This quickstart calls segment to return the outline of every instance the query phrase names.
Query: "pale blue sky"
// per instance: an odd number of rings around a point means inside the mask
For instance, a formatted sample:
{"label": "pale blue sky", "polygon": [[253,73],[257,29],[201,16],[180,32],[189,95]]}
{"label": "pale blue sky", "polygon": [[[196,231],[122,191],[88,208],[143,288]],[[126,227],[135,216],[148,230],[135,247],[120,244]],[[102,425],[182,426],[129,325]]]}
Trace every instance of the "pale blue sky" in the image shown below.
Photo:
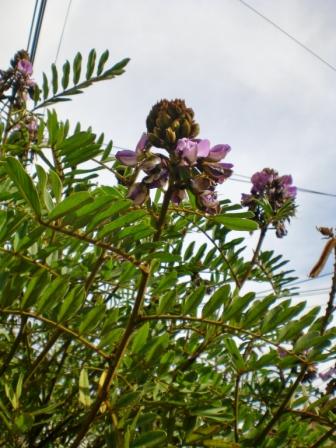
{"label": "pale blue sky", "polygon": [[[281,174],[291,173],[297,186],[336,193],[335,158],[336,74],[236,0],[118,0],[73,0],[58,60],[61,65],[67,57],[71,59],[79,49],[85,56],[93,46],[99,51],[109,48],[112,62],[128,56],[132,59],[126,72],[121,78],[96,86],[70,104],[58,108],[61,116],[90,125],[99,132],[104,131],[116,145],[133,148],[145,126],[145,118],[152,104],[163,97],[183,97],[194,110],[201,127],[201,137],[208,138],[214,143],[229,143],[233,150],[226,161],[234,163],[237,173],[248,175],[267,166],[278,169]],[[247,0],[250,4],[331,63],[336,66],[336,35],[334,25],[336,3],[332,0]],[[291,266],[304,279],[318,257],[324,243],[315,229],[316,225],[335,226],[335,199],[298,193],[298,215],[290,226],[288,236],[281,241],[269,236],[265,247],[273,247],[291,260]],[[6,67],[9,59],[16,50],[26,46],[35,0],[0,0],[2,17],[0,59],[0,66]],[[48,71],[55,56],[69,0],[49,0],[36,58],[35,75],[38,81],[42,70]],[[239,202],[241,191],[247,192],[249,185],[229,181],[220,188],[221,194]],[[302,285],[307,289],[328,285],[328,278]],[[309,303],[324,303],[328,298],[324,295],[310,298]]]}

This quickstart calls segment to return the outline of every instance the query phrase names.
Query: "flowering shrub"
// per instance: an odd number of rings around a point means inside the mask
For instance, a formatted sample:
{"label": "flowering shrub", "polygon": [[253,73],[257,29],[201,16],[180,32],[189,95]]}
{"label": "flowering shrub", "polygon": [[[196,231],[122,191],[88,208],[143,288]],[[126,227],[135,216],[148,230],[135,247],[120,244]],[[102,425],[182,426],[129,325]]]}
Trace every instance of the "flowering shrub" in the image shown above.
{"label": "flowering shrub", "polygon": [[[44,74],[41,87],[32,81],[32,67],[26,52],[18,52],[9,70],[1,72],[0,175],[0,326],[0,446],[13,447],[115,447],[119,448],[174,447],[249,447],[272,448],[334,446],[334,414],[335,369],[323,363],[333,361],[335,328],[331,326],[336,279],[334,274],[327,310],[305,308],[305,302],[291,302],[296,288],[290,271],[283,270],[287,260],[262,247],[268,229],[275,225],[278,236],[285,234],[284,224],[294,213],[295,190],[289,176],[281,176],[268,168],[253,176],[251,193],[242,200],[249,210],[216,197],[216,188],[232,174],[232,165],[224,161],[231,148],[225,144],[211,146],[208,140],[197,138],[199,130],[192,110],[181,100],[162,100],[153,107],[146,121],[147,129],[134,150],[114,151],[113,145],[91,131],[62,120],[50,106],[81,92],[92,84],[121,75],[129,59],[123,60],[106,69],[108,51],[99,56],[92,49],[83,68],[83,56],[79,52],[71,65],[67,61],[60,70],[53,65],[51,78]],[[259,238],[251,259],[245,253],[244,232],[258,232]],[[117,174],[108,185],[100,185],[98,176],[102,169]],[[269,290],[263,295],[256,295],[253,282],[264,283]],[[335,247],[334,234],[324,228],[330,239],[327,254]],[[47,107],[47,115],[38,113]]]}
{"label": "flowering shrub", "polygon": [[274,225],[276,232],[276,236],[280,238],[286,235],[285,222],[290,220],[290,217],[294,216],[295,212],[295,205],[294,203],[297,192],[296,187],[292,185],[293,181],[290,175],[279,176],[277,171],[269,168],[265,168],[260,172],[256,172],[251,178],[252,186],[250,194],[242,194],[242,204],[248,207],[254,214],[256,219],[262,227],[266,227],[270,224]]}

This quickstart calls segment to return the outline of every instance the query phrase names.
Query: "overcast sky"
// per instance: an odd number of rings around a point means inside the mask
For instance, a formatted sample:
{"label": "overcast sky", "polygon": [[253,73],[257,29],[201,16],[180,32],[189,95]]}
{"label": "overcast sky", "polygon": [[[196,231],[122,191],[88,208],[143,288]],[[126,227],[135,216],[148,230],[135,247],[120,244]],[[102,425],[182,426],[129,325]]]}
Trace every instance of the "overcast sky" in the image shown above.
{"label": "overcast sky", "polygon": [[[103,52],[108,47],[113,63],[127,56],[131,61],[123,77],[93,87],[70,104],[58,108],[61,116],[93,127],[98,132],[102,131],[119,146],[133,148],[145,127],[145,119],[151,106],[161,98],[183,98],[194,111],[201,128],[201,137],[210,139],[212,143],[229,143],[233,148],[227,159],[235,165],[236,173],[250,175],[267,166],[275,168],[282,174],[292,174],[297,186],[336,194],[336,166],[335,159],[336,73],[281,33],[237,0],[72,0],[69,16],[57,61],[60,66],[67,57],[70,61],[78,50],[86,56],[91,47]],[[331,64],[336,66],[335,0],[248,0],[249,4],[283,28]],[[335,226],[335,199],[304,193],[298,193],[299,209],[286,238],[279,241],[269,235],[265,246],[275,249],[291,260],[291,266],[303,280],[319,256],[324,243],[315,229],[316,225]],[[0,66],[6,68],[10,58],[17,49],[26,47],[35,0],[0,0],[2,21],[0,29]],[[49,0],[46,11],[36,58],[35,77],[39,81],[42,71],[49,72],[50,63],[54,62],[69,0]],[[241,192],[250,189],[248,184],[229,181],[220,188],[220,194],[238,202]],[[329,277],[303,284],[303,289],[329,286]],[[309,303],[326,303],[327,294],[308,298]],[[325,272],[332,270],[331,260]]]}

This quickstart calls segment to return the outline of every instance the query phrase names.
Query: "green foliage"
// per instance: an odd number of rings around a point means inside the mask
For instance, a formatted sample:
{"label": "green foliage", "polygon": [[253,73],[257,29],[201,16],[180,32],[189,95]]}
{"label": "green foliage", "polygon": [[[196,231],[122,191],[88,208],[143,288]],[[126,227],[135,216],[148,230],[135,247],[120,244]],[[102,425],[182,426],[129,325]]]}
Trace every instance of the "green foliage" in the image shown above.
{"label": "green foliage", "polygon": [[[48,109],[46,117],[38,116],[36,136],[25,147],[22,142],[9,143],[11,121],[4,116],[1,123],[0,206],[0,354],[0,446],[75,447],[80,446],[129,448],[144,447],[311,447],[335,425],[335,400],[330,386],[326,392],[314,380],[312,372],[335,358],[335,329],[323,326],[320,308],[305,310],[305,302],[297,303],[293,274],[282,257],[259,247],[251,261],[245,254],[244,232],[259,231],[253,215],[227,200],[222,201],[220,215],[209,215],[195,208],[192,198],[181,207],[164,204],[169,194],[161,189],[142,206],[135,205],[127,196],[127,189],[112,176],[110,185],[99,185],[100,170],[115,170],[112,141],[105,145],[104,138],[60,119],[54,110]],[[29,114],[39,109],[70,98],[95,82],[110,79],[123,73],[127,58],[107,69],[108,51],[99,56],[92,49],[85,62],[80,52],[60,69],[52,65],[51,76],[43,75],[42,86],[35,91],[35,104]],[[265,292],[255,293],[253,281],[262,284]],[[333,447],[334,441],[331,431],[325,446]]]}

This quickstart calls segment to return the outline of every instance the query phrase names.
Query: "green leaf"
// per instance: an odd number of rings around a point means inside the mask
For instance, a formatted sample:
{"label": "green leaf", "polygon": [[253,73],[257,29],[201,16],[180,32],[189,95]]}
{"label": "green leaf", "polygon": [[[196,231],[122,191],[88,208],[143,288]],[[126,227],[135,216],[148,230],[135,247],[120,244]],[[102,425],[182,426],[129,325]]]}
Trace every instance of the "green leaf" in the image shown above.
{"label": "green leaf", "polygon": [[43,73],[43,81],[42,85],[43,97],[44,101],[47,97],[48,99],[49,91],[49,86],[48,79],[45,73]]}
{"label": "green leaf", "polygon": [[90,193],[86,191],[79,192],[73,193],[56,206],[49,214],[49,220],[55,220],[78,209],[82,207],[89,202],[93,202],[93,198]]}
{"label": "green leaf", "polygon": [[224,215],[218,215],[216,216],[212,216],[210,219],[215,222],[223,225],[228,228],[232,230],[241,231],[253,231],[258,229],[259,228],[258,224],[254,221],[249,219],[237,218],[233,217],[233,215],[228,216]]}
{"label": "green leaf", "polygon": [[87,65],[86,78],[88,80],[90,79],[94,71],[96,58],[96,51],[93,49],[91,49],[90,53],[89,53]]}
{"label": "green leaf", "polygon": [[78,52],[75,57],[74,59],[73,66],[73,82],[75,85],[78,84],[80,77],[81,73],[82,57],[81,53]]}
{"label": "green leaf", "polygon": [[55,279],[47,286],[39,297],[36,306],[37,311],[40,315],[45,311],[49,311],[62,300],[67,291],[69,286],[67,280],[62,276],[60,276]]}
{"label": "green leaf", "polygon": [[236,370],[241,372],[245,370],[245,362],[234,340],[234,339],[228,337],[224,340],[224,344],[229,353],[231,357],[231,359],[234,365]]}
{"label": "green leaf", "polygon": [[39,179],[39,189],[42,194],[43,199],[45,205],[49,212],[53,207],[53,203],[50,194],[47,189],[47,185],[48,177],[42,166],[41,166],[37,164],[35,165],[37,174]]}
{"label": "green leaf", "polygon": [[138,391],[132,391],[127,393],[126,393],[119,397],[114,406],[117,408],[121,408],[133,405],[138,402],[142,394]]}
{"label": "green leaf", "polygon": [[161,430],[154,430],[156,431],[151,431],[143,434],[136,439],[132,444],[131,442],[130,448],[142,448],[161,447],[165,446],[166,436],[167,438],[166,432]]}
{"label": "green leaf", "polygon": [[22,309],[27,309],[33,306],[37,301],[39,296],[43,291],[46,286],[50,280],[50,276],[47,270],[41,268],[32,278],[29,283],[22,299]]}
{"label": "green leaf", "polygon": [[87,408],[91,406],[92,401],[90,397],[89,382],[87,369],[83,368],[80,372],[79,383],[79,402],[85,406]]}
{"label": "green leaf", "polygon": [[131,349],[132,353],[137,353],[142,349],[146,342],[149,334],[149,322],[147,322],[141,326],[135,333],[133,337]]}
{"label": "green leaf", "polygon": [[57,317],[57,321],[59,322],[67,320],[76,314],[81,307],[84,301],[85,297],[85,291],[81,285],[76,285],[67,295],[64,300],[59,310]]}
{"label": "green leaf", "polygon": [[63,89],[65,89],[68,87],[69,83],[70,68],[70,64],[68,60],[64,63],[63,68],[62,85]]}
{"label": "green leaf", "polygon": [[120,217],[115,219],[110,223],[104,226],[104,228],[99,232],[98,237],[100,239],[107,235],[113,231],[119,228],[137,221],[138,220],[146,215],[148,213],[144,210],[140,209],[139,210],[135,210],[131,211],[124,215]]}
{"label": "green leaf", "polygon": [[105,64],[107,61],[109,57],[109,51],[107,50],[105,50],[102,54],[100,58],[98,64],[97,73],[98,77],[103,71]]}
{"label": "green leaf", "polygon": [[55,95],[57,93],[58,87],[58,75],[56,65],[54,63],[51,65],[52,75],[52,82],[53,94]]}
{"label": "green leaf", "polygon": [[296,352],[302,352],[308,349],[312,348],[316,345],[318,345],[324,341],[328,341],[330,336],[328,335],[321,336],[319,332],[315,331],[313,331],[305,334],[300,337],[296,342],[293,349]]}
{"label": "green leaf", "polygon": [[191,314],[196,314],[197,308],[201,302],[204,297],[205,293],[205,287],[206,286],[202,285],[189,295],[182,306],[182,312],[184,315]]}
{"label": "green leaf", "polygon": [[19,161],[13,157],[6,157],[6,170],[11,179],[19,191],[21,195],[31,207],[34,211],[39,218],[41,214],[41,206],[38,194],[35,186],[32,180],[29,175],[28,175]]}
{"label": "green leaf", "polygon": [[225,309],[223,315],[223,319],[228,320],[235,318],[235,320],[239,320],[241,318],[241,314],[244,309],[252,302],[255,296],[255,293],[251,292],[249,293],[248,293],[242,297],[236,296],[233,300],[231,304]]}
{"label": "green leaf", "polygon": [[58,175],[55,171],[51,170],[48,175],[48,179],[50,183],[51,187],[53,193],[57,204],[61,201],[62,191],[62,183]]}
{"label": "green leaf", "polygon": [[105,305],[98,305],[93,308],[85,315],[82,318],[79,328],[79,333],[82,334],[88,334],[92,332],[102,320],[104,313],[105,309]]}
{"label": "green leaf", "polygon": [[224,304],[225,304],[230,293],[230,285],[224,285],[215,292],[204,306],[202,310],[202,315],[203,317],[207,317],[211,316]]}

